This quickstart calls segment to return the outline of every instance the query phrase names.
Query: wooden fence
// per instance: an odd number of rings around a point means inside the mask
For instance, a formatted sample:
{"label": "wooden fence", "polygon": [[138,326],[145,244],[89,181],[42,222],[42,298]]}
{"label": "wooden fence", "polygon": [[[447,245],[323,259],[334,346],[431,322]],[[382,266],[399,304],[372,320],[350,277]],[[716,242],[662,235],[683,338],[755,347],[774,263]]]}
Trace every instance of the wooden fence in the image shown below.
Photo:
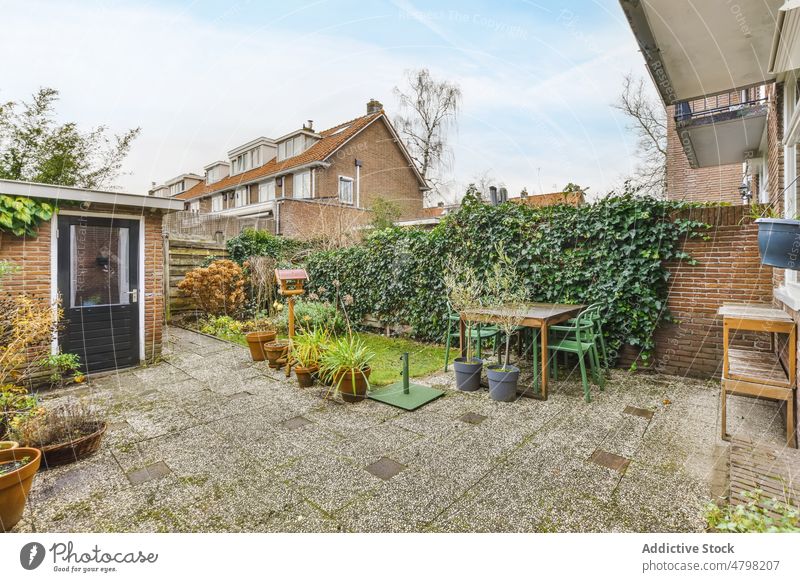
{"label": "wooden fence", "polygon": [[164,279],[165,283],[165,294],[168,298],[166,305],[166,315],[167,319],[178,313],[193,310],[192,300],[181,295],[178,290],[177,285],[184,277],[187,272],[197,267],[202,266],[209,257],[227,258],[228,254],[224,244],[210,241],[196,241],[165,238],[164,251],[164,270],[167,275]]}

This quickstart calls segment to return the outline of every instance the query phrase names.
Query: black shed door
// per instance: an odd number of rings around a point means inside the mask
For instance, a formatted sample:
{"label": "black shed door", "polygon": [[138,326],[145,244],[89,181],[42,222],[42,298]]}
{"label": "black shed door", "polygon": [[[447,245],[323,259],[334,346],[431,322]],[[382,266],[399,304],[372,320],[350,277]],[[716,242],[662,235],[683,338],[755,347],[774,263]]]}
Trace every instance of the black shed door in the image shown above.
{"label": "black shed door", "polygon": [[138,295],[139,279],[139,221],[94,217],[61,215],[58,219],[58,288],[61,296],[64,319],[59,339],[62,352],[79,354],[84,371],[95,372],[139,364],[139,312],[141,299]]}

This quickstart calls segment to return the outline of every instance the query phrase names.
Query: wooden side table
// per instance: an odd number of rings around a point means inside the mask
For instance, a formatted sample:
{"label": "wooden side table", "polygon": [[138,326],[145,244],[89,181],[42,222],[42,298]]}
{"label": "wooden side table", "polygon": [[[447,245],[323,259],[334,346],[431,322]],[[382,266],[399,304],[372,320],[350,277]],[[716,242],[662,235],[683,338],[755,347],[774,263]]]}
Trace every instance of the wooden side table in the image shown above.
{"label": "wooden side table", "polygon": [[[796,342],[796,324],[787,313],[770,305],[750,305],[724,305],[718,310],[718,314],[723,316],[723,366],[721,396],[721,431],[723,439],[728,440],[726,420],[726,402],[728,394],[733,394],[786,402],[786,431],[787,445],[796,449],[794,405],[794,391],[796,387]],[[750,331],[788,334],[788,370],[785,369],[778,355],[774,351],[766,352],[729,347],[730,331]]]}

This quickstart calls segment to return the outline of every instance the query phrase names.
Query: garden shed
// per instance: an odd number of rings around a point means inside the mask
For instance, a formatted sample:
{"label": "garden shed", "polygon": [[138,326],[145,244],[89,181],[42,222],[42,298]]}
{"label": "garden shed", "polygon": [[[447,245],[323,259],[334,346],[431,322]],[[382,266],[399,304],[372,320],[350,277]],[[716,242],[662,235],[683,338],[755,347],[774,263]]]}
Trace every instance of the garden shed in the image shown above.
{"label": "garden shed", "polygon": [[58,300],[63,311],[59,332],[54,334],[51,350],[78,354],[85,372],[95,372],[133,366],[153,359],[160,354],[164,316],[164,271],[162,221],[166,214],[184,208],[181,201],[139,195],[6,180],[0,180],[0,259],[12,268],[2,282],[2,295],[23,295],[54,305]]}

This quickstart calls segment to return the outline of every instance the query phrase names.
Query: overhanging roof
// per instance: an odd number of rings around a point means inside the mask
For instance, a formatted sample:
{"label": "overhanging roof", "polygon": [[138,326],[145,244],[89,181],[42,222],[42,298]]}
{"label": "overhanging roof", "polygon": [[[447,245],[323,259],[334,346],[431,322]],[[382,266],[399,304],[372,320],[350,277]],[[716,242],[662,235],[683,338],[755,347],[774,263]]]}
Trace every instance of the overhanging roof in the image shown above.
{"label": "overhanging roof", "polygon": [[774,35],[778,19],[778,13],[785,0],[756,0],[733,2],[728,0],[619,0],[642,52],[651,76],[666,105],[772,81],[776,78],[769,70]]}
{"label": "overhanging roof", "polygon": [[127,193],[95,190],[12,180],[0,180],[0,194],[68,201],[98,203],[152,209],[157,209],[167,212],[183,210],[185,201],[173,199]]}

